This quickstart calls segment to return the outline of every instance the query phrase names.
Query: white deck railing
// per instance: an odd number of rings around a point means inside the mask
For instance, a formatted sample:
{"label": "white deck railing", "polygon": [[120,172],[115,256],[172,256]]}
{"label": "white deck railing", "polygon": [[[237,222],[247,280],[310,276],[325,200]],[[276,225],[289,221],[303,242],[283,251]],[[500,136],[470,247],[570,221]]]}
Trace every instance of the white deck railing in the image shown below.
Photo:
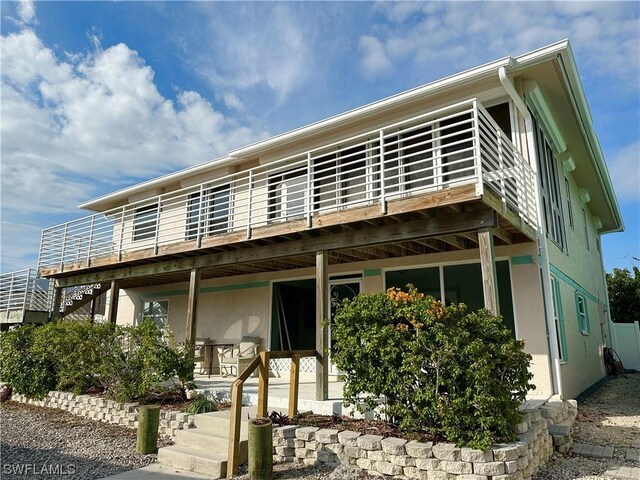
{"label": "white deck railing", "polygon": [[13,321],[21,321],[25,310],[42,311],[49,311],[51,299],[49,285],[49,281],[45,279],[37,279],[35,270],[31,269],[26,269],[17,271],[4,273],[0,274],[0,322]]}
{"label": "white deck railing", "polygon": [[533,172],[528,163],[477,100],[469,100],[291,156],[192,186],[79,219],[43,230],[38,268],[63,268],[65,263],[88,263],[97,258],[150,249],[157,254],[159,247],[187,241],[193,242],[193,248],[206,247],[206,237],[235,232],[250,238],[254,229],[293,220],[303,220],[309,228],[317,215],[377,204],[384,212],[388,201],[464,185],[475,185],[478,196],[488,187],[502,200],[503,208],[510,210],[535,229],[536,219]]}

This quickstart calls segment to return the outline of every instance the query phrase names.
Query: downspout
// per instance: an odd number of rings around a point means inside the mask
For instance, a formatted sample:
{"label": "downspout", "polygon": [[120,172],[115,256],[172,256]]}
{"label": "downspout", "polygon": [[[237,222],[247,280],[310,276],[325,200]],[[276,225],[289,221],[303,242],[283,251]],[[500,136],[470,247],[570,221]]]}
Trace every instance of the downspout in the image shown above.
{"label": "downspout", "polygon": [[554,393],[562,396],[563,392],[559,349],[558,348],[558,334],[554,318],[552,289],[546,238],[543,231],[544,219],[540,197],[541,199],[540,185],[537,168],[537,163],[534,159],[535,145],[532,117],[524,102],[515,89],[507,74],[507,67],[501,66],[498,71],[500,81],[516,107],[525,120],[525,126],[530,165],[534,174],[538,226],[536,234],[539,256],[538,264],[541,274],[546,321],[549,334],[549,344],[551,356],[553,385]]}

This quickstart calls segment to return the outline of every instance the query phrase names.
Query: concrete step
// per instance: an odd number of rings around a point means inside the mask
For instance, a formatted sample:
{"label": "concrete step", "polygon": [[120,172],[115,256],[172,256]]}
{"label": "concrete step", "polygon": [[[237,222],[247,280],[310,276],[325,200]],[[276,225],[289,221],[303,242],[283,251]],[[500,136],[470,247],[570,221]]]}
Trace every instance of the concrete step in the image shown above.
{"label": "concrete step", "polygon": [[[225,410],[194,415],[193,419],[194,425],[198,428],[212,432],[228,434],[230,419],[229,420],[230,410]],[[250,415],[254,419],[256,415],[256,411],[255,407],[243,407],[241,415],[241,434],[246,435],[247,429],[247,425],[249,420],[248,415]]]}
{"label": "concrete step", "polygon": [[226,477],[227,459],[226,454],[216,454],[200,448],[194,448],[178,445],[171,445],[173,446],[163,447],[158,450],[158,462],[165,465],[205,475],[212,479],[219,479]]}
{"label": "concrete step", "polygon": [[[223,455],[227,455],[229,442],[227,434],[210,433],[197,428],[192,429],[178,430],[176,436],[176,444],[182,446],[206,450],[206,451]],[[240,449],[241,463],[247,460],[247,450],[248,440],[246,436],[241,436]]]}

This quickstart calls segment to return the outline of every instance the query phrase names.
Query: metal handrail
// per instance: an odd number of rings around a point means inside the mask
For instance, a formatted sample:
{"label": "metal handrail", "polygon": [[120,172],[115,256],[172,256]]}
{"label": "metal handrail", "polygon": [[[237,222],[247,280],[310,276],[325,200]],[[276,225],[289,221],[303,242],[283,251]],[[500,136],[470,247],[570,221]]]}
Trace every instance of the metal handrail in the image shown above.
{"label": "metal handrail", "polygon": [[10,311],[19,311],[23,312],[27,310],[48,311],[50,300],[48,281],[43,279],[37,279],[36,271],[32,269],[17,270],[19,271],[8,272],[0,274],[0,313],[8,317]]}
{"label": "metal handrail", "polygon": [[462,185],[475,185],[478,197],[486,186],[499,196],[505,209],[511,209],[527,224],[536,229],[533,171],[522,155],[496,124],[478,100],[472,99],[282,158],[245,170],[44,229],[42,233],[38,268],[84,268],[101,258],[122,260],[124,254],[145,250],[151,255],[159,255],[165,246],[191,242],[193,249],[206,248],[205,238],[232,233],[251,239],[256,228],[294,220],[306,220],[306,227],[311,228],[316,215],[376,204],[385,212],[388,201]]}
{"label": "metal handrail", "polygon": [[241,413],[242,407],[242,395],[244,383],[256,369],[259,369],[259,383],[257,407],[257,417],[266,417],[268,413],[268,390],[270,363],[271,358],[291,358],[289,398],[288,411],[289,417],[293,417],[297,412],[299,385],[299,362],[302,357],[315,357],[317,353],[315,350],[293,350],[291,351],[270,351],[261,352],[238,376],[231,388],[231,399],[229,441],[226,478],[228,478],[238,473],[239,465]]}

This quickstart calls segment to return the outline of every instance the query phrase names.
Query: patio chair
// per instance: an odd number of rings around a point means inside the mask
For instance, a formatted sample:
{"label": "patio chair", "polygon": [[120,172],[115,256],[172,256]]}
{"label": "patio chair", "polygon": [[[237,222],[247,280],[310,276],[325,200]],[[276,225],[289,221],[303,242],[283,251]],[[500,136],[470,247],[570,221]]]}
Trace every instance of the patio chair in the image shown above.
{"label": "patio chair", "polygon": [[234,367],[236,371],[235,375],[238,376],[257,355],[260,338],[256,337],[243,336],[239,344],[221,349],[218,355],[219,359],[220,371],[221,376],[225,377],[233,374]]}
{"label": "patio chair", "polygon": [[205,354],[205,345],[210,342],[210,338],[196,338],[194,349],[194,368],[196,363],[200,363],[200,374],[204,374],[205,368],[210,368],[206,361]]}

